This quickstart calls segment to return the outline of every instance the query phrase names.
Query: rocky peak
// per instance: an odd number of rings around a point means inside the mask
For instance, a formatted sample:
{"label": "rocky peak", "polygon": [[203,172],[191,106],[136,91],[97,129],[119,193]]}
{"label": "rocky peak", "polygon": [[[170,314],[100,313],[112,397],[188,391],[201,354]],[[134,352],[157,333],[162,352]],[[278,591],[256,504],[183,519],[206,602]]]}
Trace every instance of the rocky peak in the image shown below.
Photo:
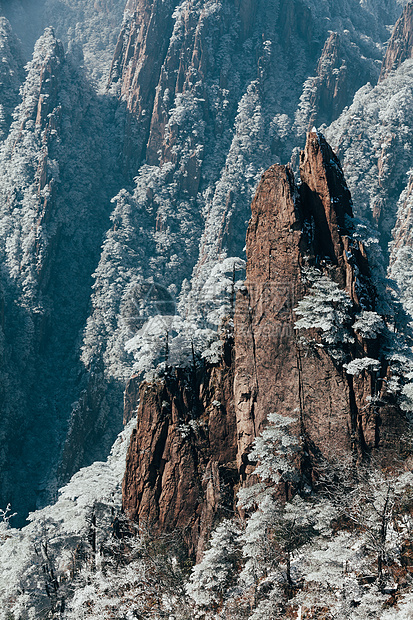
{"label": "rocky peak", "polygon": [[216,366],[205,365],[187,371],[178,370],[151,384],[144,383],[140,385],[137,377],[131,379],[127,389],[128,397],[126,405],[130,409],[132,395],[139,393],[138,421],[128,452],[123,488],[123,508],[134,520],[151,527],[153,531],[171,531],[177,528],[182,531],[190,552],[193,556],[201,551],[216,520],[224,517],[225,511],[233,508],[234,490],[238,477],[235,461],[237,444],[235,418],[232,397],[232,382],[231,345],[229,344],[228,357]]}
{"label": "rocky peak", "polygon": [[353,276],[346,253],[349,248],[349,224],[353,217],[351,196],[346,184],[340,162],[321,133],[313,131],[308,134],[305,148],[300,157],[300,173],[301,181],[300,192],[302,203],[306,209],[306,216],[312,218],[314,222],[314,236],[312,240],[313,246],[312,250],[317,260],[330,261],[339,268],[336,272],[336,277],[341,286],[347,286],[351,298],[356,301]]}
{"label": "rocky peak", "polygon": [[[173,28],[173,8],[169,2],[142,0],[128,0],[125,11],[125,19],[119,36],[112,63],[109,80],[110,87],[118,83],[120,90],[120,97],[126,102],[128,114],[127,121],[125,151],[125,160],[133,162],[135,170],[136,163],[140,163],[145,154],[156,90],[163,62],[164,62]],[[136,129],[132,130],[131,122]],[[130,142],[134,137],[134,145]]]}
{"label": "rocky peak", "polygon": [[329,124],[337,118],[345,107],[350,105],[357,90],[369,81],[376,82],[378,75],[376,65],[372,59],[367,59],[355,46],[351,44],[346,34],[335,32],[331,32],[326,40],[318,62],[316,76],[307,80],[310,93],[309,100],[309,106],[310,112],[308,120],[309,129],[314,125],[319,126],[324,123]]}
{"label": "rocky peak", "polygon": [[339,160],[321,134],[315,131],[308,133],[306,146],[300,157],[300,171],[301,183],[300,192],[303,203],[314,218],[317,235],[316,244],[320,255],[328,256],[334,262],[339,262],[343,252],[343,245],[342,236],[349,234],[346,218],[353,218],[351,197],[345,181]]}
{"label": "rocky peak", "polygon": [[396,70],[405,60],[413,57],[413,2],[409,2],[406,6],[401,16],[396,23],[389,42],[382,66],[379,81],[384,80],[390,72]]}
{"label": "rocky peak", "polygon": [[[297,419],[297,431],[306,438],[308,451],[330,457],[338,450],[357,450],[360,454],[389,445],[387,434],[392,423],[387,417],[388,403],[383,408],[383,418],[372,416],[368,403],[376,398],[381,389],[375,373],[365,370],[352,374],[346,372],[344,362],[367,357],[372,360],[379,356],[379,338],[366,339],[353,331],[352,325],[359,310],[374,311],[376,294],[371,279],[365,250],[361,242],[351,237],[352,200],[339,161],[321,134],[315,131],[308,134],[305,148],[300,157],[301,184],[297,189],[289,169],[281,166],[272,167],[263,176],[252,205],[252,216],[247,235],[247,251],[248,263],[246,285],[237,300],[235,323],[235,362],[234,391],[238,429],[238,466],[248,474],[247,454],[252,440],[262,429],[270,412],[281,413]],[[297,330],[300,302],[314,295],[314,281],[305,274],[314,267],[324,283],[335,289],[347,308],[340,321],[347,322],[348,332],[328,344],[324,331]],[[394,419],[400,420],[404,417],[399,410]],[[337,302],[332,302],[335,310],[339,309]],[[320,302],[314,298],[315,309]],[[253,265],[264,265],[260,270]]]}
{"label": "rocky peak", "polygon": [[[351,198],[338,160],[321,134],[310,131],[301,160],[301,185],[297,187],[290,167],[275,165],[264,173],[252,204],[252,214],[247,233],[247,271],[245,283],[237,296],[234,321],[234,350],[220,364],[190,372],[181,372],[150,385],[141,385],[137,428],[129,450],[123,490],[124,508],[134,518],[153,523],[160,529],[188,528],[191,549],[200,553],[210,528],[219,516],[219,493],[224,493],[228,505],[232,503],[239,484],[247,483],[255,468],[248,458],[254,438],[265,428],[268,415],[273,412],[293,418],[292,432],[300,438],[302,449],[299,467],[304,480],[311,484],[312,466],[321,456],[328,459],[344,453],[355,453],[360,459],[374,451],[394,449],[394,436],[403,426],[405,417],[388,395],[378,373],[380,365],[380,336],[359,334],[353,326],[358,310],[374,311],[375,291],[370,281],[366,255],[362,244],[351,237]],[[312,321],[299,331],[300,303],[304,301],[311,306]],[[125,400],[128,418],[137,392],[136,386],[130,386]],[[327,312],[322,321],[313,320],[321,305]],[[345,363],[356,365],[356,370],[347,372]],[[322,296],[316,300],[314,289]]]}

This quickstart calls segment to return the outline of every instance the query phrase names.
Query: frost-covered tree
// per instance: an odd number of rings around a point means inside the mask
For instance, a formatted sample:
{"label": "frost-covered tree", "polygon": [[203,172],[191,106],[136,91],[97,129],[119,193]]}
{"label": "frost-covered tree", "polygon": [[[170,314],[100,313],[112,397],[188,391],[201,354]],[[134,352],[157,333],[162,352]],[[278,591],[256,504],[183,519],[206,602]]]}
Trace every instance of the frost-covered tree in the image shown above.
{"label": "frost-covered tree", "polygon": [[304,501],[297,495],[290,501],[282,504],[279,499],[275,500],[268,491],[258,500],[256,508],[247,519],[245,530],[240,538],[245,563],[240,575],[240,581],[245,587],[252,586],[257,586],[262,579],[277,575],[278,581],[290,588],[294,585],[291,569],[291,563],[293,554],[316,535],[315,522],[310,503]]}
{"label": "frost-covered tree", "polygon": [[386,581],[385,568],[388,562],[392,563],[397,555],[397,547],[403,538],[410,535],[411,521],[411,503],[413,476],[403,471],[384,472],[373,459],[371,463],[357,464],[349,459],[326,464],[319,471],[318,492],[336,507],[338,521],[346,524],[355,537],[360,537],[365,548],[370,571],[375,570],[379,587],[383,587]]}
{"label": "frost-covered tree", "polygon": [[238,505],[248,512],[245,530],[240,537],[245,563],[239,578],[245,587],[256,587],[261,580],[283,566],[282,577],[288,587],[292,587],[291,564],[292,554],[315,534],[314,524],[308,508],[299,496],[283,504],[278,492],[279,484],[297,483],[300,477],[297,456],[300,449],[300,440],[291,433],[290,427],[296,420],[273,413],[268,416],[268,424],[254,442],[248,459],[256,465],[254,473],[258,478],[259,482],[238,491]]}
{"label": "frost-covered tree", "polygon": [[240,527],[235,521],[225,520],[217,526],[211,535],[208,548],[205,552],[202,560],[193,569],[186,589],[188,594],[194,601],[199,608],[207,610],[216,608],[221,605],[231,585],[235,583],[235,579],[240,561],[240,550],[239,543]]}
{"label": "frost-covered tree", "polygon": [[347,293],[328,277],[314,270],[308,273],[312,285],[307,295],[299,302],[294,310],[296,314],[301,317],[295,323],[295,330],[312,329],[321,330],[322,340],[329,345],[334,345],[353,342],[354,338],[349,330],[350,326],[352,303]]}
{"label": "frost-covered tree", "polygon": [[200,287],[195,282],[195,285],[190,292],[181,305],[183,311],[187,312],[188,316],[198,322],[200,326],[212,328],[219,327],[225,317],[232,319],[234,315],[236,294],[242,284],[240,277],[244,274],[246,264],[243,259],[235,257],[226,257],[214,264],[211,268],[207,277]]}
{"label": "frost-covered tree", "polygon": [[[216,264],[209,277],[200,290],[193,289],[182,303],[176,305],[174,299],[166,288],[150,283],[145,283],[139,287],[140,293],[134,303],[124,303],[123,308],[124,319],[128,321],[133,337],[126,341],[125,348],[128,353],[132,353],[136,361],[132,369],[137,373],[147,373],[156,369],[163,370],[167,367],[184,367],[196,364],[200,357],[214,364],[219,361],[222,349],[223,339],[232,336],[232,322],[235,306],[235,295],[241,284],[241,280],[236,280],[236,274],[244,270],[245,262],[232,256]],[[224,320],[227,333],[222,332],[222,324]]]}
{"label": "frost-covered tree", "polygon": [[376,312],[364,310],[360,313],[356,315],[356,320],[353,325],[353,330],[360,334],[364,339],[376,339],[383,331],[385,327],[385,324],[382,316],[381,316]]}
{"label": "frost-covered tree", "polygon": [[[67,603],[80,583],[79,573],[83,568],[90,573],[99,570],[104,553],[103,549],[105,541],[111,539],[115,517],[120,512],[122,479],[125,467],[126,453],[134,421],[132,421],[119,436],[106,462],[96,462],[89,467],[81,469],[66,486],[59,490],[59,497],[55,503],[29,515],[29,523],[20,530],[10,527],[0,533],[0,618],[6,620],[8,612],[22,618],[47,618],[53,608],[60,609],[63,599]],[[8,513],[2,515],[7,519]]]}
{"label": "frost-covered tree", "polygon": [[351,519],[365,534],[366,547],[376,556],[376,567],[379,587],[383,588],[386,582],[385,567],[391,556],[392,546],[397,545],[399,524],[403,519],[401,507],[403,503],[403,498],[407,495],[411,495],[413,479],[410,474],[405,474],[398,477],[386,475],[374,467],[364,467],[358,474],[359,481],[351,495],[349,506],[349,515]]}
{"label": "frost-covered tree", "polygon": [[254,440],[251,451],[248,457],[250,462],[257,463],[254,472],[260,478],[262,482],[268,482],[274,485],[280,482],[293,482],[297,480],[298,473],[295,459],[300,449],[300,442],[298,437],[291,433],[291,427],[298,419],[292,418],[275,413],[268,414],[268,424],[263,430]]}
{"label": "frost-covered tree", "polygon": [[347,374],[352,375],[358,376],[365,370],[372,372],[378,372],[381,367],[379,360],[368,357],[364,357],[362,358],[357,358],[352,360],[348,363],[343,365],[346,370]]}

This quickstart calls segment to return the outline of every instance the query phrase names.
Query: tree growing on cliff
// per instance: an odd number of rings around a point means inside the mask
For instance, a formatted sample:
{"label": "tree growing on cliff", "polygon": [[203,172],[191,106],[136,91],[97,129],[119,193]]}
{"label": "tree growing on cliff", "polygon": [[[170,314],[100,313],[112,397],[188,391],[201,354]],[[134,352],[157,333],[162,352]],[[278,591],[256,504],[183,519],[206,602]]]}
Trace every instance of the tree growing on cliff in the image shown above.
{"label": "tree growing on cliff", "polygon": [[279,491],[287,500],[291,493],[291,486],[300,482],[300,468],[297,459],[300,449],[300,439],[290,430],[296,419],[271,413],[268,417],[268,425],[254,441],[249,460],[256,465],[254,472],[260,481],[238,492],[238,505],[249,512],[245,529],[240,538],[244,560],[244,566],[240,576],[240,581],[244,587],[251,587],[255,590],[262,579],[270,577],[275,571],[289,589],[294,585],[291,570],[291,561],[293,553],[316,534],[315,523],[308,506],[299,495],[284,503]]}
{"label": "tree growing on cliff", "polygon": [[267,493],[268,488],[274,488],[282,482],[287,486],[292,483],[298,483],[300,476],[296,459],[300,449],[300,442],[298,437],[291,432],[291,426],[298,420],[272,412],[268,416],[268,424],[254,440],[248,460],[256,466],[254,472],[261,481],[249,487],[241,488],[238,493],[239,505],[244,509],[248,510],[259,502],[261,496]]}
{"label": "tree growing on cliff", "polygon": [[349,330],[351,325],[351,314],[352,303],[347,293],[328,277],[322,274],[317,270],[311,270],[306,274],[312,283],[309,293],[300,301],[294,311],[300,318],[295,323],[295,330],[320,329],[322,340],[328,345],[334,345],[354,342],[354,338]]}
{"label": "tree growing on cliff", "polygon": [[291,589],[294,585],[291,569],[291,563],[294,552],[308,542],[318,533],[315,527],[316,522],[310,504],[297,495],[291,501],[284,504],[267,492],[260,499],[256,507],[247,520],[245,531],[240,537],[245,564],[240,576],[240,581],[246,586],[257,586],[261,579],[270,577],[275,571],[281,579],[281,583]]}
{"label": "tree growing on cliff", "polygon": [[412,518],[413,475],[402,470],[398,472],[383,471],[373,459],[370,463],[356,464],[349,459],[333,463],[326,463],[318,480],[320,497],[325,496],[334,507],[337,517],[337,523],[346,523],[349,530],[353,532],[353,539],[360,538],[365,548],[365,557],[376,572],[378,588],[383,589],[386,583],[385,568],[389,560],[394,560],[398,553],[403,539],[410,537],[413,525]]}

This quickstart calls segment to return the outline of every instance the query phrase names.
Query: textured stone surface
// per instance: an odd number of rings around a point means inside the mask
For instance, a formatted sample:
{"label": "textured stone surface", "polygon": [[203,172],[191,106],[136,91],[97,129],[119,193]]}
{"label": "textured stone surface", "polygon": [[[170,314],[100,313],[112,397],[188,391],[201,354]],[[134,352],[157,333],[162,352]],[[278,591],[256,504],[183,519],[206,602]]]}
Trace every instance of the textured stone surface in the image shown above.
{"label": "textured stone surface", "polygon": [[[124,509],[134,519],[147,521],[162,531],[185,527],[190,550],[201,552],[211,526],[219,516],[222,499],[232,508],[237,484],[247,482],[255,467],[247,459],[253,440],[262,431],[271,412],[295,418],[292,430],[300,439],[302,450],[298,465],[309,484],[313,475],[308,456],[313,464],[322,456],[328,459],[352,451],[359,459],[371,453],[397,449],[395,438],[403,432],[404,415],[385,393],[385,386],[376,373],[363,370],[359,376],[348,375],[316,329],[311,329],[312,344],[304,343],[294,327],[297,317],[294,310],[311,285],[305,276],[307,267],[316,268],[346,291],[352,302],[352,318],[362,308],[374,310],[375,296],[363,245],[350,236],[349,221],[352,217],[351,198],[338,160],[320,133],[310,133],[300,159],[301,185],[297,187],[290,167],[275,165],[264,173],[252,204],[252,215],[247,234],[247,270],[245,283],[237,297],[234,324],[234,354],[227,355],[220,365],[197,370],[196,374],[179,372],[154,384],[141,386],[137,428],[130,446],[124,483]],[[365,356],[377,358],[380,347],[379,339],[365,340],[353,331],[354,343],[337,344],[348,360]],[[129,385],[126,403],[130,412],[136,388]]]}
{"label": "textured stone surface", "polygon": [[166,55],[173,26],[170,3],[166,3],[161,0],[129,0],[125,9],[130,12],[130,19],[126,20],[122,28],[115,51],[110,73],[109,84],[120,80],[121,88],[120,95],[126,102],[128,112],[125,136],[124,158],[131,166],[141,161],[146,147],[155,95],[155,88],[159,80],[160,71]]}
{"label": "textured stone surface", "polygon": [[405,8],[402,15],[396,23],[390,40],[387,49],[383,62],[379,80],[381,81],[387,77],[390,72],[395,70],[406,60],[413,57],[413,4],[411,1]]}
{"label": "textured stone surface", "polygon": [[[308,449],[316,455],[321,453],[328,458],[342,451],[356,449],[360,455],[378,447],[391,448],[392,425],[399,430],[405,418],[386,397],[381,382],[377,384],[377,376],[364,370],[359,377],[349,376],[338,362],[333,359],[320,340],[317,347],[303,346],[294,331],[295,316],[294,309],[309,287],[302,281],[302,267],[313,265],[344,289],[352,300],[354,314],[362,308],[374,310],[375,290],[371,283],[365,250],[360,242],[352,239],[348,227],[352,212],[351,198],[338,160],[321,134],[309,133],[305,149],[300,156],[301,185],[297,191],[288,168],[274,166],[264,174],[252,206],[252,216],[247,235],[247,277],[244,289],[237,299],[235,323],[235,367],[234,390],[238,429],[238,463],[241,469],[247,462],[248,450],[253,437],[262,430],[268,414],[274,411],[297,419],[297,429]],[[342,348],[350,359],[366,356],[377,358],[379,347],[378,340],[366,341],[353,333],[355,344],[343,344]],[[380,394],[384,401],[373,413],[371,398]]]}
{"label": "textured stone surface", "polygon": [[328,124],[338,118],[345,106],[350,105],[357,90],[369,81],[373,82],[377,80],[378,72],[373,62],[362,55],[355,52],[344,36],[336,32],[331,32],[326,41],[317,65],[317,75],[312,79],[310,105],[312,112],[309,123],[309,129],[314,125],[319,126],[324,123]]}
{"label": "textured stone surface", "polygon": [[200,368],[195,371],[179,371],[152,384],[143,383],[140,387],[140,399],[137,428],[132,437],[127,459],[127,464],[123,487],[123,507],[132,518],[156,531],[169,531],[178,528],[182,530],[190,552],[194,554],[202,548],[214,523],[233,507],[233,489],[238,477],[235,462],[237,444],[234,409],[232,403],[232,369],[230,357],[217,366]]}

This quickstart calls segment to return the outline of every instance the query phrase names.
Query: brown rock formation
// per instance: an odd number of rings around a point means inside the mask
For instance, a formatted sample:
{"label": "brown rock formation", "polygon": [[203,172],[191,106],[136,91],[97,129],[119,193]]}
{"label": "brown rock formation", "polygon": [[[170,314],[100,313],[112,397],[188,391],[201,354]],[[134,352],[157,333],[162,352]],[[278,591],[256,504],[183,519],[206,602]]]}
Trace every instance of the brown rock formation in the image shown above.
{"label": "brown rock formation", "polygon": [[[144,384],[141,388],[137,430],[130,446],[124,483],[124,508],[133,518],[155,523],[155,527],[166,530],[189,527],[190,548],[194,551],[200,535],[200,552],[212,524],[219,515],[216,489],[222,489],[222,471],[231,472],[227,504],[233,502],[236,484],[246,480],[254,468],[247,458],[252,442],[265,426],[269,413],[275,412],[295,419],[294,430],[302,442],[302,474],[311,483],[311,469],[307,462],[316,463],[320,455],[328,459],[351,451],[361,458],[373,451],[394,449],[394,438],[403,431],[404,418],[397,406],[387,395],[377,372],[363,370],[357,375],[346,374],[343,362],[365,357],[378,358],[380,339],[364,339],[350,328],[359,309],[374,310],[375,290],[371,283],[366,255],[362,244],[351,237],[352,204],[339,161],[321,134],[310,132],[301,160],[301,185],[297,189],[291,168],[274,164],[263,176],[252,204],[252,215],[247,234],[247,271],[245,284],[237,296],[234,324],[234,357],[214,368],[207,368],[195,377],[182,372],[151,385]],[[348,340],[331,344],[325,342],[319,329],[305,330],[306,339],[301,339],[295,327],[297,305],[311,289],[310,268],[347,293],[349,305]],[[127,408],[132,409],[133,387],[128,389]]]}
{"label": "brown rock formation", "polygon": [[[152,384],[143,383],[140,387],[140,399],[137,428],[132,437],[128,453],[126,470],[123,486],[123,507],[132,518],[150,527],[155,531],[170,531],[176,528],[181,529],[191,554],[202,548],[215,521],[223,517],[225,510],[233,508],[233,489],[238,477],[236,465],[236,435],[235,416],[232,401],[232,381],[231,344],[227,343],[227,355],[218,366],[209,366],[192,371],[177,371]],[[133,387],[129,386],[129,393],[135,390],[138,382],[135,377]]]}
{"label": "brown rock formation", "polygon": [[400,18],[396,23],[388,45],[386,53],[382,66],[379,81],[384,80],[390,72],[396,70],[405,60],[413,57],[413,4],[411,1],[405,8]]}
{"label": "brown rock formation", "polygon": [[[235,323],[235,364],[234,391],[238,429],[238,465],[247,464],[247,454],[252,440],[262,429],[269,413],[273,411],[294,417],[309,450],[327,457],[355,448],[362,454],[378,447],[390,448],[393,422],[389,419],[389,408],[394,412],[394,406],[387,401],[383,408],[372,415],[372,402],[380,395],[385,398],[375,373],[364,371],[358,376],[349,376],[320,339],[315,349],[302,343],[295,333],[294,324],[297,319],[294,308],[310,287],[303,277],[303,267],[312,265],[346,291],[353,304],[353,316],[362,308],[374,310],[375,292],[370,280],[365,251],[361,243],[351,239],[347,219],[352,217],[351,199],[338,159],[320,134],[310,133],[301,160],[300,170],[302,183],[297,193],[290,171],[277,165],[264,174],[252,206],[253,213],[247,235],[247,277],[244,290],[237,300]],[[378,356],[378,340],[366,341],[353,333],[354,343],[338,345],[350,359]]]}

